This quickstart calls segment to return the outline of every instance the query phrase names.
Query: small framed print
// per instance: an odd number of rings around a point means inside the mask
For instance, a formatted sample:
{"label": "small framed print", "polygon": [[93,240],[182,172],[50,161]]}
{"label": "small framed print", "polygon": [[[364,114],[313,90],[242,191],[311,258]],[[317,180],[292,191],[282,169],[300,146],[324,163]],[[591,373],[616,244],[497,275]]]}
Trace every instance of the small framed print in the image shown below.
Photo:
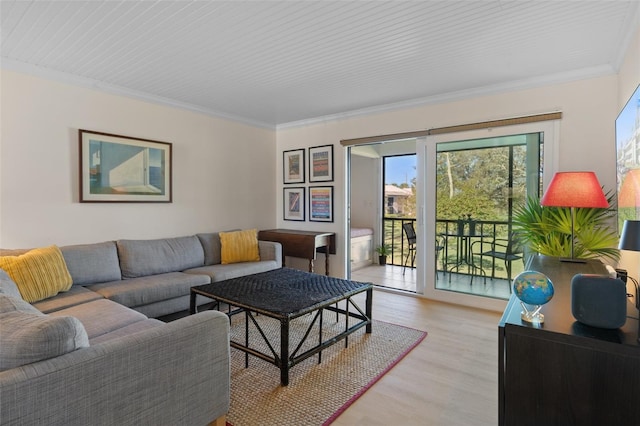
{"label": "small framed print", "polygon": [[300,183],[305,183],[305,149],[298,149],[296,150],[283,151],[283,181],[285,184]]}
{"label": "small framed print", "polygon": [[309,220],[317,222],[333,222],[333,186],[319,186],[315,187],[309,187],[309,209],[310,213]]}
{"label": "small framed print", "polygon": [[305,221],[305,203],[304,201],[305,187],[283,188],[283,202],[284,220],[297,221]]}
{"label": "small framed print", "polygon": [[330,182],[334,180],[333,173],[333,145],[324,145],[326,146],[309,147],[309,182]]}

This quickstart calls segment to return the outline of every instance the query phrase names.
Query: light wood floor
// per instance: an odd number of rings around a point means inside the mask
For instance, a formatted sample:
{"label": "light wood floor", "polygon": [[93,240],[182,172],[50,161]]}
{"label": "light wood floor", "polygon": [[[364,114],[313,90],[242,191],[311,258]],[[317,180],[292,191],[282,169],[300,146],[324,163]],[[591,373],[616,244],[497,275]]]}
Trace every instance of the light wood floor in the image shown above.
{"label": "light wood floor", "polygon": [[374,290],[373,315],[376,319],[427,331],[428,337],[341,415],[332,425],[338,426],[371,425],[419,425],[424,426],[441,425],[451,426],[496,425],[498,413],[498,324],[500,313],[463,307],[379,290]]}
{"label": "light wood floor", "polygon": [[[465,274],[448,272],[447,273],[439,272],[437,278],[434,282],[436,288],[443,290],[448,290],[461,293],[472,294],[488,297],[508,300],[510,296],[510,283],[505,279],[494,278],[496,279],[478,277],[472,282],[470,276]],[[360,281],[371,282],[380,286],[412,292],[416,293],[416,285],[417,273],[415,269],[411,268],[406,268],[404,275],[402,266],[390,265],[382,266],[375,264],[352,271],[351,279]]]}

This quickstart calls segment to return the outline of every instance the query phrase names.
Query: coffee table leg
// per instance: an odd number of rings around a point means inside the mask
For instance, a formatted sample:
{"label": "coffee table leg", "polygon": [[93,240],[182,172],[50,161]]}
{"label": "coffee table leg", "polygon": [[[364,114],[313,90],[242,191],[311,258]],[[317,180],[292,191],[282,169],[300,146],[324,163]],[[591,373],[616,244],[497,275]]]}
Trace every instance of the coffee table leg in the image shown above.
{"label": "coffee table leg", "polygon": [[370,321],[366,326],[366,333],[371,333],[372,331],[372,305],[373,289],[371,288],[366,291],[366,301],[365,312]]}
{"label": "coffee table leg", "polygon": [[[245,309],[245,347],[249,348],[249,311]],[[249,368],[249,353],[245,351],[245,368]]]}
{"label": "coffee table leg", "polygon": [[284,318],[281,322],[281,342],[280,359],[281,381],[281,386],[287,386],[289,382],[289,320]]}
{"label": "coffee table leg", "polygon": [[329,247],[325,247],[325,275],[328,276],[330,275],[329,267],[330,263]]}
{"label": "coffee table leg", "polygon": [[195,314],[197,312],[196,307],[196,301],[197,293],[196,293],[192,291],[190,294],[190,308],[189,310],[191,315]]}

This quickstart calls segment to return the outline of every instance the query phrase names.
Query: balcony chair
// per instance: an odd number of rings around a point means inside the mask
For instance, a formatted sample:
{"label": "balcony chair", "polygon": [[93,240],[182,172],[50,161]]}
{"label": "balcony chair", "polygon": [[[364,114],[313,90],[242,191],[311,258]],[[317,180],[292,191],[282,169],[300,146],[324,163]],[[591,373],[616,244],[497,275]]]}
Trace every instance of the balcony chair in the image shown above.
{"label": "balcony chair", "polygon": [[[416,244],[417,238],[413,222],[409,222],[402,225],[404,233],[407,239],[408,245],[408,252],[405,258],[403,265],[403,276],[404,276],[409,257],[411,257],[411,267],[414,267],[416,252]],[[440,236],[436,238],[435,248],[436,268],[437,270],[437,261],[439,253],[443,252],[445,245],[444,237]],[[443,266],[444,264],[444,257],[443,259]],[[436,277],[437,279],[437,272]]]}
{"label": "balcony chair", "polygon": [[[511,232],[508,239],[500,238],[495,238],[491,241],[483,240],[477,241],[473,243],[471,248],[472,256],[480,256],[480,265],[482,265],[482,257],[488,257],[492,258],[491,273],[491,278],[495,279],[495,271],[496,259],[502,260],[505,264],[510,291],[511,293],[512,267],[512,262],[518,260],[524,260],[523,248],[514,233]],[[483,269],[480,270],[486,283],[486,275]],[[490,250],[484,251],[485,246],[490,246]]]}

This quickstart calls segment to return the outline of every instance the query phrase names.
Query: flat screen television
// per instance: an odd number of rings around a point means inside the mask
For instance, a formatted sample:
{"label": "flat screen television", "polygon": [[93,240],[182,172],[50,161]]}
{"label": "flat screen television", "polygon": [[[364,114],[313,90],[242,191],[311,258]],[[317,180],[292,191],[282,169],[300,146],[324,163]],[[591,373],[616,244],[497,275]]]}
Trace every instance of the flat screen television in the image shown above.
{"label": "flat screen television", "polygon": [[621,111],[616,120],[615,126],[616,132],[617,174],[618,227],[621,231],[624,220],[640,220],[640,84]]}

